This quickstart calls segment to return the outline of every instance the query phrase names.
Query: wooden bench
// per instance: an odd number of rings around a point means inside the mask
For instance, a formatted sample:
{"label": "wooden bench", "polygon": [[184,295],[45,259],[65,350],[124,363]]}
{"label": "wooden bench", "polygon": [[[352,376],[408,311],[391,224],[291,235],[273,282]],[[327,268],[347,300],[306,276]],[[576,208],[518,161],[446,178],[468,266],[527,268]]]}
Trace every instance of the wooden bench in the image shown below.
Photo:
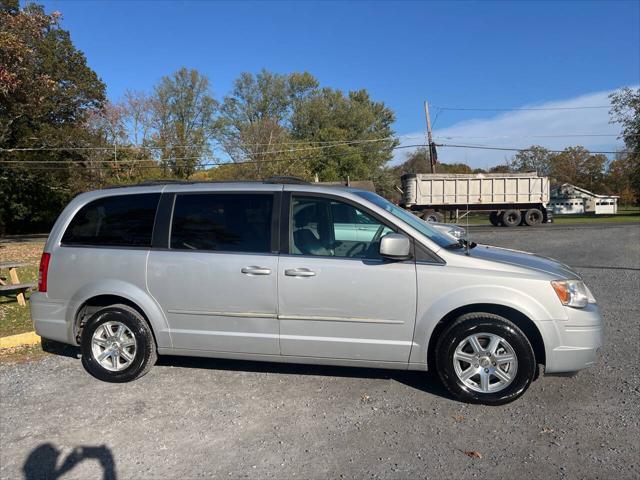
{"label": "wooden bench", "polygon": [[6,283],[6,277],[0,276],[0,296],[5,296],[16,293],[18,304],[22,306],[26,305],[24,293],[35,287],[35,283],[21,283],[18,276],[17,269],[29,264],[25,262],[2,262],[0,265],[0,271],[5,269],[8,270],[9,276],[11,283]]}
{"label": "wooden bench", "polygon": [[18,292],[25,293],[31,290],[35,287],[36,283],[21,283],[17,284],[0,285],[0,296],[4,296],[12,294]]}

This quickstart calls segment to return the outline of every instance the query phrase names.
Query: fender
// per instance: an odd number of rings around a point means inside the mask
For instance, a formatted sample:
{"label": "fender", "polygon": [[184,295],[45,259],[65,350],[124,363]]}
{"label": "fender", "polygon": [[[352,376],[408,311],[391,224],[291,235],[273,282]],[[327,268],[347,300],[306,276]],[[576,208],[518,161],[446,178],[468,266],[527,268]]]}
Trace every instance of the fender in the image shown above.
{"label": "fender", "polygon": [[[437,324],[449,313],[459,308],[475,304],[491,304],[513,308],[531,319],[539,330],[545,344],[547,344],[546,332],[550,330],[543,327],[542,322],[548,322],[558,318],[551,313],[538,300],[519,289],[515,289],[501,285],[489,285],[464,286],[450,291],[443,292],[432,301],[426,300],[430,304],[424,312],[418,309],[412,349],[410,355],[410,363],[418,363],[422,364],[427,362],[427,351],[431,335]],[[418,299],[419,305],[422,299]]]}
{"label": "fender", "polygon": [[[158,348],[172,348],[172,343],[169,331],[169,326],[166,318],[162,310],[150,294],[136,285],[131,283],[113,279],[105,279],[86,284],[74,294],[70,301],[66,320],[72,332],[74,327],[74,323],[78,308],[88,300],[96,296],[109,295],[115,295],[124,298],[137,305],[144,313],[149,321],[151,327],[156,339]],[[72,339],[75,344],[75,338]],[[70,337],[74,337],[71,333]]]}

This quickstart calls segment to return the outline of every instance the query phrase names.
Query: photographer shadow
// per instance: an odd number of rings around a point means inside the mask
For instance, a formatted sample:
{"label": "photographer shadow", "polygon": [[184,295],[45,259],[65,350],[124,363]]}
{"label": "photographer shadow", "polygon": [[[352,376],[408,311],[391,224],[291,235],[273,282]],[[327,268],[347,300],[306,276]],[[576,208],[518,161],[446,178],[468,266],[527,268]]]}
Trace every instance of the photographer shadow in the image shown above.
{"label": "photographer shadow", "polygon": [[116,480],[115,462],[112,454],[109,448],[105,446],[82,446],[74,448],[72,452],[65,458],[59,468],[57,465],[62,452],[50,443],[45,443],[40,445],[31,452],[27,458],[23,466],[23,471],[25,480],[58,479],[82,462],[86,460],[95,460],[100,464],[103,474],[102,476],[103,480]]}

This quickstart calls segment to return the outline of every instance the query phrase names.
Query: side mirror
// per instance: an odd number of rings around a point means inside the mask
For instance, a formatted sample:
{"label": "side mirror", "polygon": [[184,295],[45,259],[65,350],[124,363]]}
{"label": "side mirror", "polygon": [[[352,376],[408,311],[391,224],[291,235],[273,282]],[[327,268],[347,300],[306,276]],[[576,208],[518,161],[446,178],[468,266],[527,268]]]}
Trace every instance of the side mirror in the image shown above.
{"label": "side mirror", "polygon": [[381,238],[379,252],[382,257],[393,260],[406,260],[411,258],[411,246],[409,238],[402,234],[396,233],[390,233]]}

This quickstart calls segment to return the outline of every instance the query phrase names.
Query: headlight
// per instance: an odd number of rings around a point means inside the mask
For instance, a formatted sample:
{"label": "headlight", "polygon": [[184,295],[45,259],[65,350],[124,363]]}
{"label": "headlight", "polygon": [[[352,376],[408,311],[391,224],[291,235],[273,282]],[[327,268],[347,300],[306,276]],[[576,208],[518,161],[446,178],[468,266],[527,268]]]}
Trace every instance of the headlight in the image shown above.
{"label": "headlight", "polygon": [[595,299],[589,290],[583,282],[578,280],[564,280],[560,281],[552,281],[551,284],[562,304],[568,306],[578,308],[582,308],[586,307],[588,303],[596,303]]}

